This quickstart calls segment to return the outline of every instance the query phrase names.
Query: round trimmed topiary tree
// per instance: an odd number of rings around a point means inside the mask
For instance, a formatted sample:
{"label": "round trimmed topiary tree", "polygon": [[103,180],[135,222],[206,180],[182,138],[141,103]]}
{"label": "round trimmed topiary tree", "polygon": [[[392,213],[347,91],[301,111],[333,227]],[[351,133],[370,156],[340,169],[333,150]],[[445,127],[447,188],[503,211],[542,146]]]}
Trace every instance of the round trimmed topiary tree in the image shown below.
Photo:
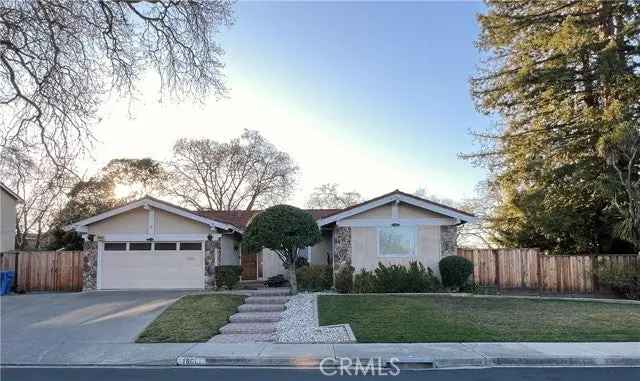
{"label": "round trimmed topiary tree", "polygon": [[465,285],[469,277],[473,272],[473,262],[472,262],[465,258],[460,256],[450,255],[452,256],[447,256],[441,259],[439,263],[439,268],[443,286],[446,287],[459,289]]}
{"label": "round trimmed topiary tree", "polygon": [[321,240],[321,234],[318,226],[312,215],[301,209],[287,205],[277,205],[267,209],[253,218],[248,227],[243,240],[243,244],[247,245],[250,250],[260,250],[264,248],[269,249],[277,255],[289,272],[289,277],[292,293],[297,293],[296,269],[295,263],[298,257],[299,250],[315,244]]}

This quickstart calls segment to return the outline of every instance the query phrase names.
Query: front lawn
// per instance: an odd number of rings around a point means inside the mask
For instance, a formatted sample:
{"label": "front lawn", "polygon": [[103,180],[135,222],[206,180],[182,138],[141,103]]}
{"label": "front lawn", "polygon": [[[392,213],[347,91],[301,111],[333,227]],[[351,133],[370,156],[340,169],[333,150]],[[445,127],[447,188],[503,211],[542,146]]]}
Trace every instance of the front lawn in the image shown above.
{"label": "front lawn", "polygon": [[193,342],[204,342],[218,333],[218,329],[227,323],[230,315],[236,312],[237,308],[243,301],[244,297],[233,295],[190,295],[182,298],[168,308],[149,325],[139,336],[136,342],[141,343],[170,343]]}
{"label": "front lawn", "polygon": [[575,342],[598,341],[640,341],[640,305],[610,304],[592,302],[460,297],[440,296],[343,295],[338,296],[320,295],[318,299],[320,325],[350,323],[358,342],[487,342],[524,341],[552,342],[557,341]]}

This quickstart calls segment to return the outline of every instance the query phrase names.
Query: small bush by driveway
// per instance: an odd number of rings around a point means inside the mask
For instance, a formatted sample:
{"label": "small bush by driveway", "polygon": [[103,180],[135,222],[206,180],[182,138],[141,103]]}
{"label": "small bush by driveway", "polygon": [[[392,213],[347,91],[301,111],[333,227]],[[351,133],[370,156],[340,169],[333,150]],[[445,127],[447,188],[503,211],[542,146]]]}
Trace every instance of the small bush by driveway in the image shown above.
{"label": "small bush by driveway", "polygon": [[320,295],[318,299],[320,325],[350,323],[358,342],[495,342],[534,341],[547,342],[638,341],[640,337],[640,306],[589,302],[512,299],[435,296],[356,295],[340,296]]}
{"label": "small bush by driveway", "polygon": [[141,343],[162,343],[205,342],[218,333],[218,329],[227,323],[230,315],[236,312],[237,308],[243,301],[244,297],[235,295],[190,295],[182,298],[167,309],[142,332],[136,342]]}

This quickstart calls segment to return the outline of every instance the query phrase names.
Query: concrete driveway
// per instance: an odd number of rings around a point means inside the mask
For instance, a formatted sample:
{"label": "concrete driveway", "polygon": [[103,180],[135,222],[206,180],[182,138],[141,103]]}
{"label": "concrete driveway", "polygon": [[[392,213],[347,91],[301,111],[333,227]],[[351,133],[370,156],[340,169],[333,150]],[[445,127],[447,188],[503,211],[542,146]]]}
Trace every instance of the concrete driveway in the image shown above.
{"label": "concrete driveway", "polygon": [[74,356],[90,355],[86,351],[101,351],[110,346],[127,344],[122,348],[131,347],[138,334],[168,306],[180,297],[194,291],[107,291],[101,292],[32,294],[4,296],[0,298],[1,364],[18,364],[59,363],[59,357],[63,356],[66,362],[73,363]]}

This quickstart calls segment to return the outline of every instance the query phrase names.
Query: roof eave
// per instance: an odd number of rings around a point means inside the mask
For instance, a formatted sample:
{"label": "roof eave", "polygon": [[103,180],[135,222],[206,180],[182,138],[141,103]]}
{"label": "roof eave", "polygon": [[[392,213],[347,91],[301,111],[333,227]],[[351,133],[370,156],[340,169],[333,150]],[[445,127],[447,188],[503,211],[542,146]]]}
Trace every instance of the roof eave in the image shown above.
{"label": "roof eave", "polygon": [[207,225],[211,228],[218,228],[222,230],[228,230],[237,232],[243,234],[244,230],[230,224],[207,218],[178,207],[169,203],[147,196],[141,199],[133,201],[125,205],[73,223],[65,226],[64,230],[68,231],[72,230],[80,232],[87,232],[87,226],[96,223],[114,216],[140,207],[147,206],[154,207]]}

